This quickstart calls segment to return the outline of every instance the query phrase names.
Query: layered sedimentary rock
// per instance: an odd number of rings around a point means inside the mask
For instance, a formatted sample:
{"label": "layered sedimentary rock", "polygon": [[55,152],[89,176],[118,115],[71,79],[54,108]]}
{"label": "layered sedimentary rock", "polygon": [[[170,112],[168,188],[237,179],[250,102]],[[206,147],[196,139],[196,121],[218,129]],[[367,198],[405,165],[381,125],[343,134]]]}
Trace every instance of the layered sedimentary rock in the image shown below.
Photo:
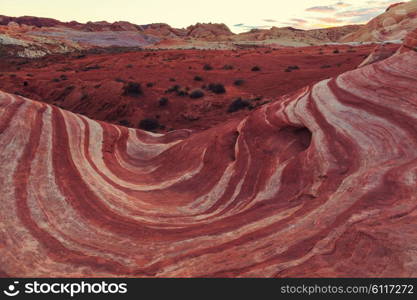
{"label": "layered sedimentary rock", "polygon": [[378,42],[392,40],[402,40],[407,34],[407,33],[417,28],[417,0],[413,0],[408,2],[402,3],[389,7],[386,12],[373,19],[368,23],[357,31],[348,35],[341,39],[341,42]]}
{"label": "layered sedimentary rock", "polygon": [[236,35],[224,24],[214,24],[210,23],[206,24],[202,23],[198,23],[195,25],[190,26],[186,28],[187,33],[187,37],[208,40],[220,40]]}
{"label": "layered sedimentary rock", "polygon": [[0,25],[7,25],[12,22],[15,23],[23,25],[33,26],[38,27],[48,27],[61,26],[67,24],[81,24],[76,22],[70,23],[64,23],[54,19],[48,18],[42,18],[30,16],[15,17],[11,17],[2,15],[0,15]]}
{"label": "layered sedimentary rock", "polygon": [[411,50],[416,51],[417,51],[417,27],[415,30],[411,32],[407,35],[401,48],[399,52],[401,53],[406,52]]}
{"label": "layered sedimentary rock", "polygon": [[136,25],[131,23],[122,21],[111,23],[105,21],[81,23],[75,22],[62,22],[52,19],[32,17],[21,17],[15,18],[0,15],[0,51],[8,56],[32,57],[40,57],[50,54],[71,52],[81,50],[88,50],[96,48],[119,47],[156,47],[165,41],[178,44],[178,48],[185,47],[193,41],[199,41],[202,48],[207,48],[208,41],[213,42],[212,48],[218,48],[216,43],[227,40],[235,35],[225,24],[200,23],[183,29],[177,29],[165,24]]}
{"label": "layered sedimentary rock", "polygon": [[399,5],[401,5],[405,3],[406,2],[400,2],[392,4],[386,9],[386,13],[387,12],[393,8]]}
{"label": "layered sedimentary rock", "polygon": [[392,56],[392,55],[407,52],[411,50],[417,51],[417,29],[407,34],[402,45],[398,45],[398,49],[389,44],[381,44],[375,47],[371,54],[358,66],[361,67],[374,63],[378,62]]}
{"label": "layered sedimentary rock", "polygon": [[48,105],[0,92],[0,272],[4,276],[144,276],[221,277],[350,276],[417,276],[416,230],[417,220],[417,52],[409,51],[385,60],[324,81],[262,107],[243,119],[238,119],[199,133],[184,130],[158,135],[96,121]]}
{"label": "layered sedimentary rock", "polygon": [[234,34],[225,24],[207,23],[200,23],[184,28],[175,28],[163,23],[139,25],[124,21],[120,21],[111,23],[106,21],[80,23],[75,21],[69,22],[63,22],[53,19],[27,16],[21,17],[11,17],[0,15],[0,55],[35,58],[50,54],[65,53],[98,48],[117,47],[134,47],[158,49],[162,48],[179,49],[197,48],[202,49],[236,49],[243,47],[264,46],[268,47],[285,46],[306,46],[315,45],[338,41],[342,37],[359,29],[361,25],[354,25],[312,30],[302,30],[289,27],[280,28],[274,27],[267,30],[254,30],[248,33]]}
{"label": "layered sedimentary rock", "polygon": [[240,34],[234,39],[237,41],[256,41],[275,40],[282,43],[293,43],[303,45],[318,44],[322,44],[330,42],[338,42],[343,37],[350,33],[355,32],[360,29],[363,25],[347,25],[349,26],[344,26],[328,28],[305,30],[296,29],[292,27],[273,27],[270,29],[254,29],[249,32]]}
{"label": "layered sedimentary rock", "polygon": [[401,47],[401,45],[397,45],[397,48],[389,47],[392,45],[384,44],[379,44],[381,45],[377,45],[370,55],[357,67],[361,67],[381,61],[390,57],[396,53]]}

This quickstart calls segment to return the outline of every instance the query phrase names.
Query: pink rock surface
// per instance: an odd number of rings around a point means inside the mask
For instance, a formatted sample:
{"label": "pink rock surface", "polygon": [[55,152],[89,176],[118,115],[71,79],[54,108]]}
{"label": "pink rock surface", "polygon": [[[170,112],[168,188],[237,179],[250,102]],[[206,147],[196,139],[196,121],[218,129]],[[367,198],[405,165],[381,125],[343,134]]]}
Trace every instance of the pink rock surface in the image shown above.
{"label": "pink rock surface", "polygon": [[202,277],[305,277],[325,276],[338,277],[417,277],[417,211],[417,52],[410,51],[308,87],[252,112],[249,116],[194,134],[187,130],[158,135],[94,121],[49,105],[0,92],[0,275],[17,277],[59,276]]}
{"label": "pink rock surface", "polygon": [[403,47],[409,50],[412,50],[417,51],[417,29],[415,29],[415,30],[409,33],[406,37],[404,42]]}
{"label": "pink rock surface", "polygon": [[384,13],[374,18],[357,31],[349,34],[342,38],[340,42],[377,42],[393,40],[401,40],[411,31],[417,28],[417,1],[414,0],[392,6]]}
{"label": "pink rock surface", "polygon": [[396,53],[399,54],[411,51],[416,51],[417,53],[417,27],[416,29],[408,33],[404,40],[403,44],[401,46],[397,51]]}
{"label": "pink rock surface", "polygon": [[405,3],[406,2],[399,2],[397,3],[391,4],[386,10],[386,12],[395,7],[399,5],[401,5]]}
{"label": "pink rock surface", "polygon": [[393,45],[385,44],[379,44],[381,45],[377,45],[370,55],[357,67],[361,67],[381,61],[390,57],[396,53],[402,46],[403,45],[396,45],[396,47],[391,46]]}

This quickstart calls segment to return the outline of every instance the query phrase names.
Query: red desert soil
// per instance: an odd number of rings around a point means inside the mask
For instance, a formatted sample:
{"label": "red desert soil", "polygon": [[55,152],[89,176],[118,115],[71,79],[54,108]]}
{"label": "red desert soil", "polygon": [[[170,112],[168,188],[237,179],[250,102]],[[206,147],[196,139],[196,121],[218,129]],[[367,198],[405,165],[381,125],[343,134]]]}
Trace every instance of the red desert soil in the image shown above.
{"label": "red desert soil", "polygon": [[[123,53],[89,54],[85,56],[69,55],[57,55],[34,60],[24,59],[12,59],[0,61],[0,90],[45,102],[95,119],[137,128],[141,120],[146,118],[158,120],[161,127],[154,131],[164,132],[176,129],[206,129],[229,119],[246,115],[253,109],[282,95],[293,92],[303,87],[356,68],[374,49],[375,45],[352,46],[319,46],[300,48],[263,49],[212,51],[188,50],[146,51]],[[205,96],[198,99],[192,99],[186,94],[211,83],[219,83],[224,85],[227,93],[217,94],[203,89]],[[243,110],[233,113],[227,113],[230,104],[239,97],[249,101],[250,105]],[[130,82],[140,83],[142,94],[124,94],[124,87]],[[177,91],[166,93],[174,85],[180,86],[179,92],[186,95],[179,96]],[[165,96],[169,102],[161,106],[159,100]],[[213,70],[203,70],[204,64],[209,64]],[[244,83],[238,86],[233,83],[240,78]],[[260,71],[251,71],[254,66],[259,66]],[[195,76],[200,76],[203,81],[194,81]],[[286,71],[291,66],[297,66],[297,69]],[[388,45],[394,49],[398,45]]]}

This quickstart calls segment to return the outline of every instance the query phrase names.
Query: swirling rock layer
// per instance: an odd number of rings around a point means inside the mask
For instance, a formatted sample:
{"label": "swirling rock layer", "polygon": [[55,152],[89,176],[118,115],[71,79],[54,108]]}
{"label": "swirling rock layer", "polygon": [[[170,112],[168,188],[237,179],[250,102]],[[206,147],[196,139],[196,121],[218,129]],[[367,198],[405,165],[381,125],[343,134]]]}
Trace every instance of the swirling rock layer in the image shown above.
{"label": "swirling rock layer", "polygon": [[358,30],[358,31],[348,34],[339,41],[343,42],[379,42],[393,40],[400,40],[404,39],[407,33],[417,28],[417,0],[413,0],[404,3],[400,3],[389,7],[386,12],[376,17]]}
{"label": "swirling rock layer", "polygon": [[194,134],[187,130],[158,135],[99,122],[41,103],[0,92],[0,272],[4,276],[156,276],[209,277],[358,276],[417,276],[417,210],[417,53],[410,51],[306,88],[261,108],[244,118]]}
{"label": "swirling rock layer", "polygon": [[415,29],[415,30],[409,33],[406,37],[403,44],[402,48],[404,48],[399,52],[405,52],[411,50],[417,51],[417,29]]}

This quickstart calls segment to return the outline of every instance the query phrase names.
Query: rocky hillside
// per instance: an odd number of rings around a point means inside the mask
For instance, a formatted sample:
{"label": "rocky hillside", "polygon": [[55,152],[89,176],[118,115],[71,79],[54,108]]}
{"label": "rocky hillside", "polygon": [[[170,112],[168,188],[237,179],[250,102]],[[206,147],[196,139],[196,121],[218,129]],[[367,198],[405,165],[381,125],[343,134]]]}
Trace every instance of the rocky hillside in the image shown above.
{"label": "rocky hillside", "polygon": [[417,1],[413,0],[413,1],[402,3],[389,7],[386,12],[378,16],[357,31],[348,35],[341,39],[341,42],[377,42],[395,40],[402,40],[411,31],[417,28]]}

